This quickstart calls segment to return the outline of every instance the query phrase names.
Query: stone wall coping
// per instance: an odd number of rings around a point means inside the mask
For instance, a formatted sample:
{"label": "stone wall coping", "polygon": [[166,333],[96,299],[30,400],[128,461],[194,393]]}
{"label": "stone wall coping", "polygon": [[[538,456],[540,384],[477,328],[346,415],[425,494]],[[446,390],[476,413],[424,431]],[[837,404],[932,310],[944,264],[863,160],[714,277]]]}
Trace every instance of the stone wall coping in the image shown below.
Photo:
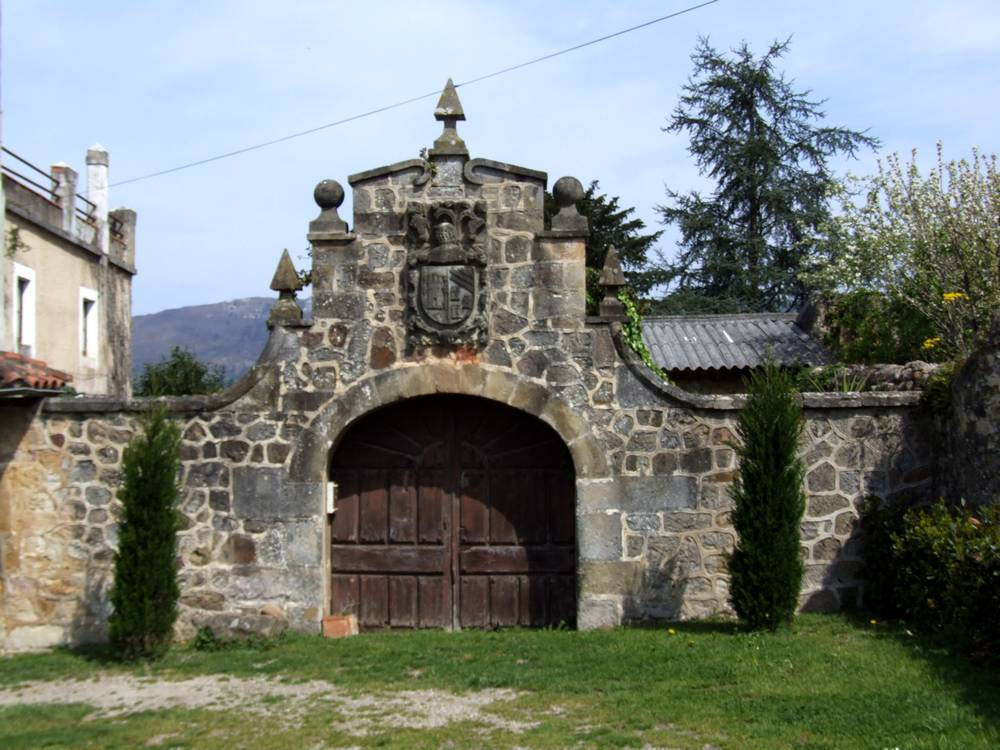
{"label": "stone wall coping", "polygon": [[[746,394],[724,395],[708,395],[692,393],[670,383],[665,382],[650,369],[625,341],[621,323],[613,323],[611,327],[612,336],[619,356],[640,382],[649,390],[667,400],[672,399],[696,408],[725,411],[735,411],[743,408],[746,402]],[[809,409],[839,409],[913,407],[920,402],[921,393],[910,391],[885,391],[881,392],[840,393],[803,393],[801,397],[803,406]]]}
{"label": "stone wall coping", "polygon": [[421,169],[429,179],[430,173],[427,162],[422,159],[410,159],[390,164],[359,172],[348,176],[348,182],[353,187],[360,183],[382,177],[412,169]]}
{"label": "stone wall coping", "polygon": [[169,413],[199,413],[220,410],[247,394],[267,376],[282,358],[285,331],[289,330],[289,336],[297,336],[288,329],[303,329],[311,326],[313,322],[303,320],[275,325],[264,348],[253,367],[242,377],[220,393],[207,395],[160,397],[138,397],[126,400],[99,396],[95,397],[87,396],[49,398],[43,401],[43,411],[50,413],[90,414],[116,412],[140,413],[158,405],[165,407]]}
{"label": "stone wall coping", "polygon": [[60,227],[55,226],[43,221],[37,216],[15,203],[8,202],[5,209],[23,220],[28,222],[39,229],[73,245],[77,249],[83,252],[87,257],[95,262],[99,262],[106,257],[109,264],[133,276],[137,274],[137,268],[109,254],[105,254],[99,249],[84,242],[79,238],[64,230]]}
{"label": "stone wall coping", "polygon": [[517,177],[522,177],[542,182],[543,187],[547,182],[548,176],[546,172],[498,161],[482,158],[476,158],[467,162],[464,167],[464,175],[467,181],[473,184],[482,185],[483,181],[482,177],[475,174],[474,170],[481,167],[508,174]]}
{"label": "stone wall coping", "polygon": [[550,229],[535,233],[537,238],[544,240],[573,239],[585,239],[589,237],[589,230],[554,230]]}

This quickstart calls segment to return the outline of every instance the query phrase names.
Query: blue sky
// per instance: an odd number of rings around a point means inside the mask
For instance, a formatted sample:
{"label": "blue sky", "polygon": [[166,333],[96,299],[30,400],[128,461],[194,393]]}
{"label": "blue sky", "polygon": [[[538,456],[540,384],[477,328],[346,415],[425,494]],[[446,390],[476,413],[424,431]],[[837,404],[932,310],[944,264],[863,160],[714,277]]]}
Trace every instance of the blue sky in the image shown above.
{"label": "blue sky", "polygon": [[[440,88],[450,75],[457,83],[694,5],[697,0],[660,2],[322,2],[318,0],[168,2],[7,0],[3,1],[2,93],[4,145],[44,167],[65,160],[83,174],[85,149],[98,141],[110,150],[112,183],[303,130]],[[661,131],[691,70],[690,57],[698,35],[709,35],[715,47],[728,48],[746,40],[760,53],[775,39],[793,38],[782,69],[799,86],[826,100],[827,123],[865,129],[882,140],[881,153],[917,149],[929,165],[939,139],[949,157],[966,156],[972,147],[1000,153],[1000,3],[988,0],[839,0],[723,0],[706,8],[549,61],[459,89],[468,120],[459,129],[473,155],[545,170],[551,183],[564,174],[600,184],[653,226],[666,184],[676,190],[705,189],[680,136]],[[325,177],[345,182],[348,174],[415,156],[439,134],[431,99],[234,158],[112,189],[111,206],[127,205],[139,212],[134,311],[140,313],[269,293],[267,287],[282,249],[304,257],[306,224],[318,211],[311,197],[314,184]],[[877,154],[864,154],[860,161],[835,165],[861,174],[873,171]],[[660,241],[663,252],[672,253],[673,234]]]}

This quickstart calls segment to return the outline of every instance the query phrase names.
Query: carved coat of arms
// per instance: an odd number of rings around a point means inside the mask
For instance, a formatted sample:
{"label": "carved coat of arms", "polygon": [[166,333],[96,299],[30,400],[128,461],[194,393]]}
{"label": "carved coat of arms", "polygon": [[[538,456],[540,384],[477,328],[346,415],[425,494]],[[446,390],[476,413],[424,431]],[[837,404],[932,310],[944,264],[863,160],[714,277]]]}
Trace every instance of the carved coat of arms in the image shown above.
{"label": "carved coat of arms", "polygon": [[433,203],[415,203],[408,206],[405,225],[409,270],[409,295],[408,326],[412,343],[419,345],[443,344],[475,346],[484,343],[486,336],[485,303],[485,273],[486,207],[484,201],[453,200]]}

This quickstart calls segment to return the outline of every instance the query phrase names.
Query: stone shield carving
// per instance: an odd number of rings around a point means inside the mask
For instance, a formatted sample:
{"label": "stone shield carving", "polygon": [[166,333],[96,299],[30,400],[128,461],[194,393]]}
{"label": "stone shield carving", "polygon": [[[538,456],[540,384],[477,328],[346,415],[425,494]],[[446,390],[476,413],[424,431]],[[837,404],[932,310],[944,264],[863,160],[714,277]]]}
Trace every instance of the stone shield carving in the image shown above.
{"label": "stone shield carving", "polygon": [[415,203],[407,207],[405,231],[408,248],[409,282],[408,328],[411,342],[415,345],[443,344],[477,346],[486,341],[485,299],[485,273],[486,209],[484,201],[453,200],[433,203]]}

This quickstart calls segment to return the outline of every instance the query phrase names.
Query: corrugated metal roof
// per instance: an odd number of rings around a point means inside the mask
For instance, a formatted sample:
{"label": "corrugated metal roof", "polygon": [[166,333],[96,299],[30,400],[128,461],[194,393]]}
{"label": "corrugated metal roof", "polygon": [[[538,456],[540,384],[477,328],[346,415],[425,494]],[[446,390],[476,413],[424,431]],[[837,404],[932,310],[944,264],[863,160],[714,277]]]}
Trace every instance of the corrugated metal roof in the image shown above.
{"label": "corrugated metal roof", "polygon": [[788,366],[817,365],[831,362],[832,358],[828,350],[818,341],[812,338],[796,324],[796,314],[765,313],[761,314],[713,315],[691,315],[648,317],[643,320],[643,337],[654,361],[666,371],[695,370],[741,369],[758,367],[770,356],[779,364]]}

